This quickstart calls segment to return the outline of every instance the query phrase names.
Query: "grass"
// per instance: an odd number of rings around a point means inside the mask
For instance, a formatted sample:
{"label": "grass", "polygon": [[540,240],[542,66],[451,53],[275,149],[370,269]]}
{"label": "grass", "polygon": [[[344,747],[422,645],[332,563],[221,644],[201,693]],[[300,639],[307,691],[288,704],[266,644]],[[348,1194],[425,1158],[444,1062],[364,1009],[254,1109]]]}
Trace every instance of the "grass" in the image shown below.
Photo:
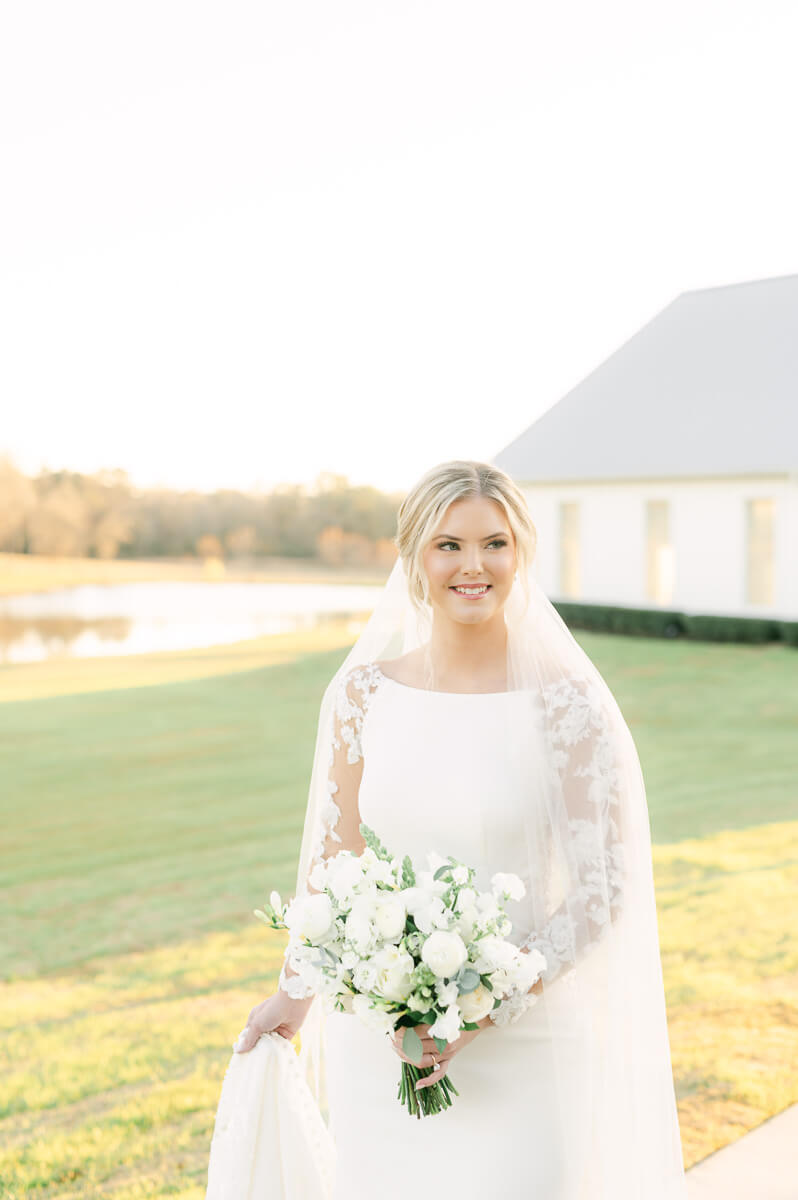
{"label": "grass", "polygon": [[334,565],[299,558],[269,557],[252,561],[232,560],[225,562],[217,558],[187,557],[183,559],[108,559],[46,556],[0,552],[0,595],[45,591],[87,585],[107,585],[147,581],[152,582],[199,581],[203,582],[232,581],[302,583],[306,582],[383,584],[391,568],[385,566]]}
{"label": "grass", "polygon": [[[353,634],[343,627],[205,650],[119,659],[0,667],[0,739],[5,765],[0,811],[5,845],[0,877],[0,1080],[0,1194],[14,1200],[24,1197],[203,1197],[213,1120],[231,1044],[252,1005],[274,989],[282,943],[251,915],[270,888],[291,894],[321,693]],[[792,1063],[798,1055],[798,963],[795,942],[798,853],[793,742],[798,712],[794,651],[782,646],[745,647],[578,634],[612,688],[635,736],[647,782],[669,1027],[685,1156],[688,1165],[798,1098]]]}

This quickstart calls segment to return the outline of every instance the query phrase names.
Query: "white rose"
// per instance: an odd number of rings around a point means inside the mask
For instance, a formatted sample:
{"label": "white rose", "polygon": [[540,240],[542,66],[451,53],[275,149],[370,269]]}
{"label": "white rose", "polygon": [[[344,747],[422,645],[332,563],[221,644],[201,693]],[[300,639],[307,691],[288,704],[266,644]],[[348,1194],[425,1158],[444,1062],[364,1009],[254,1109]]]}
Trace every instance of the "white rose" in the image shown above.
{"label": "white rose", "polygon": [[443,1015],[438,1017],[434,1024],[430,1026],[429,1033],[430,1037],[437,1037],[450,1042],[457,1040],[460,1034],[461,1018],[461,1013],[458,1003],[450,1004]]}
{"label": "white rose", "polygon": [[404,903],[397,895],[391,898],[377,903],[374,912],[374,922],[377,933],[384,939],[389,940],[400,937],[405,930],[406,914]]}
{"label": "white rose", "polygon": [[413,989],[412,973],[414,968],[414,960],[410,955],[396,946],[388,945],[372,956],[371,962],[378,970],[373,990],[389,1001],[404,1001]]}
{"label": "white rose", "polygon": [[424,943],[421,953],[422,960],[433,972],[437,977],[452,977],[468,957],[467,949],[462,939],[458,933],[439,930],[430,934]]}
{"label": "white rose", "polygon": [[524,884],[518,875],[510,873],[495,873],[491,879],[491,886],[494,892],[498,896],[507,894],[511,900],[519,901],[526,895],[526,889]]}
{"label": "white rose", "polygon": [[372,1007],[369,997],[362,995],[355,995],[351,1002],[351,1009],[366,1027],[382,1034],[393,1032],[396,1016],[380,1009]]}
{"label": "white rose", "polygon": [[306,938],[312,942],[317,941],[330,930],[333,918],[332,904],[328,895],[322,893],[298,897],[291,902],[285,914],[286,924],[292,935]]}
{"label": "white rose", "polygon": [[473,991],[461,994],[457,1000],[464,1020],[468,1022],[477,1022],[486,1016],[492,1011],[494,1004],[494,994],[480,982]]}

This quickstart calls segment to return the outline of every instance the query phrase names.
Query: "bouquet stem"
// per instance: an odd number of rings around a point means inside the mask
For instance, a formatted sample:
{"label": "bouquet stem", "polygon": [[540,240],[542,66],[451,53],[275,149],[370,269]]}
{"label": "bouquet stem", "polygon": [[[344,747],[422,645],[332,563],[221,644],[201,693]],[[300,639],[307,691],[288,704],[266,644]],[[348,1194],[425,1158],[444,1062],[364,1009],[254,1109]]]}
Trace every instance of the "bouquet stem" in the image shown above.
{"label": "bouquet stem", "polygon": [[418,1079],[426,1077],[433,1073],[433,1068],[421,1069],[408,1062],[403,1061],[398,1093],[399,1101],[407,1107],[409,1114],[419,1119],[423,1116],[433,1115],[452,1105],[452,1095],[460,1095],[447,1075],[434,1084],[417,1090],[415,1084]]}

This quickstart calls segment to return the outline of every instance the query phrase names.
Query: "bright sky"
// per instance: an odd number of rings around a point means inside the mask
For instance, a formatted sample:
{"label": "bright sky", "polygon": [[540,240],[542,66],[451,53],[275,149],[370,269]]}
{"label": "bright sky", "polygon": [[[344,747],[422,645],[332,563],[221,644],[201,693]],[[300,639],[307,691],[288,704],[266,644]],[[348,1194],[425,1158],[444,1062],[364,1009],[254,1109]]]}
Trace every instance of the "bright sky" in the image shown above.
{"label": "bright sky", "polygon": [[0,17],[0,266],[0,446],[23,470],[125,468],[137,483],[208,489],[311,481],[324,470],[387,489],[403,489],[438,461],[455,457],[490,458],[682,291],[798,271],[798,191],[794,169],[798,8],[793,0],[558,0],[400,0],[270,2],[17,0]]}

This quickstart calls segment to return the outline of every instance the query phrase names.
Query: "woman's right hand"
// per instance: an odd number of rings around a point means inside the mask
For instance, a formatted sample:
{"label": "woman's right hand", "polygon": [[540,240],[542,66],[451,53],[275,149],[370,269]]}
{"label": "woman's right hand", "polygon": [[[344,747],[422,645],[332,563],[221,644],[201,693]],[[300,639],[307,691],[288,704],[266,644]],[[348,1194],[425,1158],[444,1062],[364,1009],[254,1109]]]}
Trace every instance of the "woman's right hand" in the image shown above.
{"label": "woman's right hand", "polygon": [[252,1049],[264,1033],[274,1031],[291,1041],[301,1026],[314,998],[294,999],[281,989],[250,1010],[246,1025],[233,1047],[234,1052],[244,1053]]}

